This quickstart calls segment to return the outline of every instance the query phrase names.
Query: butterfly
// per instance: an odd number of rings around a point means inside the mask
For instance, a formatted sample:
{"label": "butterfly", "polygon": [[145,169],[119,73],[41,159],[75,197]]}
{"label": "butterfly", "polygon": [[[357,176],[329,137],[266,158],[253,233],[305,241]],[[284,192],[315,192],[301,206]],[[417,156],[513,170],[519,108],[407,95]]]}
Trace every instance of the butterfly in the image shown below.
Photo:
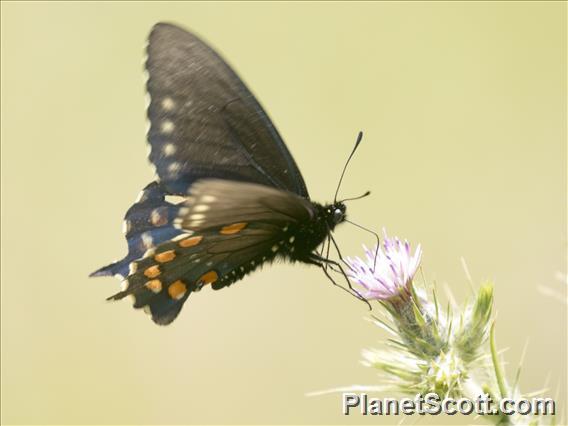
{"label": "butterfly", "polygon": [[194,34],[172,24],[158,22],[149,34],[146,67],[148,73],[147,88],[150,99],[147,114],[150,124],[148,140],[151,149],[149,159],[156,169],[157,179],[145,187],[124,217],[124,232],[128,245],[128,253],[125,258],[95,271],[91,276],[115,275],[122,280],[122,290],[108,299],[116,300],[131,296],[135,308],[143,308],[156,324],[167,325],[176,318],[189,296],[207,286],[217,290],[236,282],[262,265],[279,258],[319,266],[332,281],[328,266],[338,272],[343,266],[315,250],[327,239],[329,249],[331,232],[346,219],[346,205],[340,200],[326,205],[311,201],[303,178],[292,156],[262,107],[229,65],[211,48]]}

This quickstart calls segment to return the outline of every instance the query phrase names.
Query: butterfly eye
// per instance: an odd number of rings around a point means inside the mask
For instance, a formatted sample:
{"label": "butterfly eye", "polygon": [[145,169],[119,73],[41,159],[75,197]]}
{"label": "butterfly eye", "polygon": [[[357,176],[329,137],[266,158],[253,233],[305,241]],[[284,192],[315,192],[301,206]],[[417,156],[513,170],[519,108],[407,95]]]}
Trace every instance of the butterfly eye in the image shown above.
{"label": "butterfly eye", "polygon": [[342,210],[338,208],[337,207],[334,211],[333,216],[335,222],[338,223],[342,221],[344,217],[344,214]]}

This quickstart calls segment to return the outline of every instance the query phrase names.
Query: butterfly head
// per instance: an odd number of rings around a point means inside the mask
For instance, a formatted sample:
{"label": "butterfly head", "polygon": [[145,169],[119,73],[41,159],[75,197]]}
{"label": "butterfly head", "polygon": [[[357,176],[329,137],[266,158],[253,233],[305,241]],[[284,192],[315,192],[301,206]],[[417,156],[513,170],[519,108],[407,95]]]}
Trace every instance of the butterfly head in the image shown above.
{"label": "butterfly head", "polygon": [[328,225],[330,229],[334,229],[336,225],[346,220],[346,207],[343,202],[339,201],[332,204],[328,205],[325,211],[326,220]]}

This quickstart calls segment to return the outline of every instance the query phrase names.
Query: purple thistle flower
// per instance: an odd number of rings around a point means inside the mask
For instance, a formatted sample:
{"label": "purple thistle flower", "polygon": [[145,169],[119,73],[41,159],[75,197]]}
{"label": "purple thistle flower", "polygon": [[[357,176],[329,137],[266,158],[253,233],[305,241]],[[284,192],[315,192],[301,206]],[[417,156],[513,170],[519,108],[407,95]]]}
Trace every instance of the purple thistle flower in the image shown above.
{"label": "purple thistle flower", "polygon": [[[400,295],[404,292],[407,292],[420,263],[422,251],[419,244],[412,256],[410,246],[407,240],[403,242],[396,238],[389,238],[383,228],[384,237],[383,246],[372,250],[364,246],[366,261],[360,258],[346,259],[351,268],[349,277],[364,289],[362,296],[371,300],[386,300]],[[375,261],[375,253],[377,256]]]}

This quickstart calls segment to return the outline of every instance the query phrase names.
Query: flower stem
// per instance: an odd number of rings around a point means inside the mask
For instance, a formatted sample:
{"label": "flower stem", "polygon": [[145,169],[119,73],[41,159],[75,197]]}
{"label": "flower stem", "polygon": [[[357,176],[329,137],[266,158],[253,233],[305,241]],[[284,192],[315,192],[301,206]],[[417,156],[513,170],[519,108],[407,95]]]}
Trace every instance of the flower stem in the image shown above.
{"label": "flower stem", "polygon": [[508,393],[507,388],[504,377],[503,371],[500,364],[496,347],[495,338],[495,321],[491,324],[490,335],[490,350],[496,378],[500,393],[502,398],[506,398]]}

